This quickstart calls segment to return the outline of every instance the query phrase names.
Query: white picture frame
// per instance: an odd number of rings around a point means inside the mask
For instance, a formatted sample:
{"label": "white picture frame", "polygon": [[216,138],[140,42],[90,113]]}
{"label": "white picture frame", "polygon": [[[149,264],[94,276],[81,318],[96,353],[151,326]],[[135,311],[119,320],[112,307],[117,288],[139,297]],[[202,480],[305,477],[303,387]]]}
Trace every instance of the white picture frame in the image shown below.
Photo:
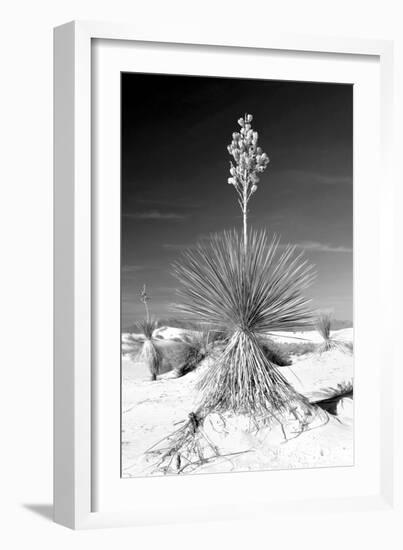
{"label": "white picture frame", "polygon": [[[256,490],[224,507],[223,503],[207,506],[207,501],[180,507],[180,496],[177,497],[179,514],[174,510],[167,510],[163,497],[157,510],[130,503],[130,492],[134,495],[163,491],[176,492],[175,478],[171,478],[162,491],[162,479],[142,479],[128,490],[124,503],[117,491],[110,492],[108,508],[98,510],[95,496],[98,492],[99,476],[109,475],[99,468],[96,457],[98,433],[104,429],[98,423],[96,402],[99,396],[93,359],[96,355],[93,316],[102,314],[97,305],[98,293],[94,282],[98,265],[94,245],[98,228],[94,214],[100,206],[94,198],[94,175],[99,168],[92,166],[92,149],[95,139],[92,125],[94,112],[92,83],[94,76],[93,48],[96,40],[144,44],[156,44],[162,52],[171,45],[199,52],[208,47],[210,54],[236,49],[246,55],[258,52],[280,52],[284,55],[314,56],[320,54],[331,64],[333,60],[355,56],[376,60],[379,82],[379,151],[379,173],[382,186],[363,167],[360,176],[374,179],[372,208],[378,211],[376,231],[373,235],[379,242],[379,262],[392,259],[397,244],[389,214],[393,210],[392,105],[392,43],[387,41],[284,35],[257,36],[251,31],[240,37],[231,35],[229,30],[217,37],[206,28],[197,36],[188,36],[186,30],[155,36],[147,29],[139,30],[129,25],[83,22],[72,22],[55,29],[54,47],[55,117],[55,308],[54,427],[54,520],[73,529],[166,522],[187,521],[258,516],[277,511],[286,506],[291,511],[298,508],[304,498],[304,508],[319,511],[324,503],[330,509],[374,510],[391,507],[393,502],[393,426],[390,420],[394,413],[392,398],[387,386],[392,378],[394,362],[393,349],[385,345],[383,367],[376,390],[379,394],[379,437],[377,441],[377,483],[367,492],[364,486],[349,493],[309,498],[307,485],[303,483],[294,499],[289,496],[281,501],[257,496]],[[392,272],[381,269],[372,276],[380,291],[376,308],[386,319],[391,308],[389,296],[394,284]],[[215,484],[221,484],[218,492],[223,493],[238,485],[240,494],[252,483],[244,482],[240,476],[267,476],[267,472],[257,474],[215,475]],[[207,481],[191,481],[185,491],[195,491],[196,483],[206,485]],[[386,341],[388,328],[385,323],[382,327],[381,342]],[[255,478],[259,487],[266,477]],[[361,239],[366,226],[362,225],[359,235]],[[375,470],[368,470],[366,475],[371,476]],[[273,475],[286,476],[283,471]]]}

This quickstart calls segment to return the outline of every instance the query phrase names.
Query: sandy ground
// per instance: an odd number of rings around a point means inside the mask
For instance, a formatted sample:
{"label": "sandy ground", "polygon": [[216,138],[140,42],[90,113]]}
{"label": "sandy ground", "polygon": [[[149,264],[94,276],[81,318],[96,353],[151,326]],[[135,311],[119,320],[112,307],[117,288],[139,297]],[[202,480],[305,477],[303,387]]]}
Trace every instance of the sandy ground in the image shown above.
{"label": "sandy ground", "polygon": [[[336,415],[324,413],[321,408],[316,418],[302,434],[292,422],[287,426],[286,441],[280,426],[255,430],[246,419],[227,417],[225,426],[216,415],[211,415],[206,419],[204,427],[208,436],[220,447],[220,452],[232,456],[213,461],[197,469],[196,473],[337,466],[348,466],[353,464],[353,402],[350,396],[336,401],[335,409]],[[161,471],[155,470],[155,457],[145,454],[146,450],[179,426],[197,406],[197,395],[195,384],[208,364],[181,378],[172,378],[171,372],[164,372],[155,383],[149,380],[149,374],[144,364],[132,360],[124,353],[122,363],[122,477],[161,475]],[[291,367],[281,367],[281,372],[298,391],[308,397],[312,403],[345,393],[353,386],[353,357],[349,354],[333,351],[320,354],[306,355],[296,359]],[[276,338],[286,341],[292,337],[299,337],[316,341],[317,335],[313,333],[278,334]],[[344,329],[333,333],[340,339],[352,342],[352,329]],[[177,337],[179,329],[168,329],[163,337]],[[123,335],[123,343],[127,342],[134,336]],[[236,452],[243,453],[233,457]]]}

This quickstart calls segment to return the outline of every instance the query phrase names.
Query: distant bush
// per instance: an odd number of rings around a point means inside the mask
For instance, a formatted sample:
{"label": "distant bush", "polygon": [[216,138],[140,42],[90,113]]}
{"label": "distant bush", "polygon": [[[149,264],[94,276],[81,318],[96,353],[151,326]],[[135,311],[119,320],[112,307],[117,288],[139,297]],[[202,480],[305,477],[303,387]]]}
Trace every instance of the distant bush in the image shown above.
{"label": "distant bush", "polygon": [[150,372],[150,378],[153,382],[156,380],[162,363],[163,357],[153,338],[153,333],[157,326],[157,322],[151,319],[146,319],[138,323],[138,328],[144,336],[145,339],[141,349],[140,358],[147,366]]}
{"label": "distant bush", "polygon": [[290,366],[292,363],[292,356],[302,356],[307,354],[314,353],[317,349],[317,344],[309,341],[287,342],[277,342],[271,339],[264,339],[262,342],[264,352],[266,356],[270,361],[278,366]]}
{"label": "distant bush", "polygon": [[272,363],[278,366],[288,366],[292,364],[289,353],[283,348],[282,344],[276,342],[270,339],[265,339],[267,340],[262,341],[262,348],[266,358]]}
{"label": "distant bush", "polygon": [[317,346],[314,342],[306,341],[306,342],[303,341],[299,342],[288,342],[279,344],[283,352],[289,356],[293,355],[296,356],[300,356],[308,354],[317,351]]}
{"label": "distant bush", "polygon": [[215,344],[219,339],[219,334],[216,330],[211,330],[207,325],[203,326],[198,325],[197,328],[194,332],[184,335],[184,341],[186,345],[181,363],[176,366],[174,370],[177,377],[180,377],[190,372],[199,366],[202,361],[212,352]]}
{"label": "distant bush", "polygon": [[188,330],[199,330],[200,326],[198,323],[186,319],[174,317],[170,317],[168,318],[160,319],[159,326],[164,326],[181,329]]}
{"label": "distant bush", "polygon": [[157,341],[156,345],[160,351],[162,355],[163,359],[164,371],[174,370],[185,363],[186,361],[188,347],[187,344],[182,341],[171,340],[164,340],[162,339]]}
{"label": "distant bush", "polygon": [[341,351],[345,353],[352,353],[352,344],[341,341],[336,339],[331,336],[332,322],[332,317],[330,313],[326,312],[319,312],[318,317],[316,323],[316,327],[318,331],[322,338],[322,342],[319,347],[319,353],[335,350]]}

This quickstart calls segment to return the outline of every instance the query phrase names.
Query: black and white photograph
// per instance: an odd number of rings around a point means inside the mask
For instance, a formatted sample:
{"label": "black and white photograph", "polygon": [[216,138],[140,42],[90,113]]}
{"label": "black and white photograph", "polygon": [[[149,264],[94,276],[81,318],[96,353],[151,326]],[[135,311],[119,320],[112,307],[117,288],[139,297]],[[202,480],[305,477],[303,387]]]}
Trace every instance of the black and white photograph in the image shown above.
{"label": "black and white photograph", "polygon": [[136,73],[121,73],[121,474],[123,478],[350,466],[354,465],[353,368],[353,88],[350,84]]}
{"label": "black and white photograph", "polygon": [[127,2],[19,0],[3,3],[1,107],[2,149],[2,367],[2,523],[0,546],[6,550],[29,549],[37,540],[41,550],[107,550],[134,545],[141,550],[243,550],[281,545],[281,550],[306,550],[325,545],[327,550],[374,550],[402,548],[403,477],[400,470],[403,435],[401,324],[403,265],[403,40],[400,2],[338,1],[333,10],[324,2],[218,1]]}

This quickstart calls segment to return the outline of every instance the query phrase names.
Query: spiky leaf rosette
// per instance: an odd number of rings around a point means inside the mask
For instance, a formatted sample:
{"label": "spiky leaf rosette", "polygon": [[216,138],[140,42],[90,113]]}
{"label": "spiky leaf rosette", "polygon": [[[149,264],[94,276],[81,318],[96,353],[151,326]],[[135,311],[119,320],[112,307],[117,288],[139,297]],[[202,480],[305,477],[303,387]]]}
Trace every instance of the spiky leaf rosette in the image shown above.
{"label": "spiky leaf rosette", "polygon": [[264,354],[257,335],[276,330],[293,330],[312,326],[312,313],[303,292],[310,284],[314,276],[311,266],[301,259],[301,255],[295,255],[294,246],[280,249],[277,236],[269,240],[265,231],[252,231],[249,235],[249,247],[245,254],[242,236],[235,231],[213,235],[211,239],[186,252],[181,262],[175,265],[175,274],[182,284],[181,303],[177,308],[183,313],[218,327],[227,326],[232,335],[217,363],[208,370],[200,383],[202,394],[200,410],[230,410],[235,412],[277,416],[275,415],[297,410],[300,405],[304,410],[302,417],[309,411],[309,406],[305,399],[297,393]]}
{"label": "spiky leaf rosette", "polygon": [[318,331],[322,337],[325,342],[329,340],[330,339],[331,323],[332,318],[330,314],[326,312],[321,312],[318,316],[317,320],[316,321],[316,327]]}
{"label": "spiky leaf rosette", "polygon": [[351,344],[337,340],[331,336],[332,315],[327,312],[320,312],[317,318],[316,323],[316,327],[323,340],[319,347],[319,353],[335,350],[347,353],[352,353]]}
{"label": "spiky leaf rosette", "polygon": [[199,409],[203,411],[231,411],[236,413],[253,414],[256,419],[279,420],[291,412],[295,419],[305,422],[306,415],[310,415],[311,407],[306,399],[293,389],[277,368],[268,360],[257,337],[252,332],[239,330],[234,333],[219,360],[207,370],[199,384],[202,396]]}
{"label": "spiky leaf rosette", "polygon": [[136,323],[139,329],[146,339],[152,339],[154,331],[158,328],[158,323],[156,320],[152,319],[145,319]]}
{"label": "spiky leaf rosette", "polygon": [[162,361],[162,353],[152,339],[146,339],[143,345],[141,353],[141,359],[147,366],[150,372],[151,380],[156,380],[158,373],[159,375],[160,368]]}
{"label": "spiky leaf rosette", "polygon": [[162,354],[153,337],[154,330],[158,327],[158,322],[152,319],[145,319],[137,323],[138,328],[140,329],[145,339],[141,349],[140,359],[146,364],[150,372],[151,380],[156,380],[157,376],[159,373],[163,358]]}
{"label": "spiky leaf rosette", "polygon": [[199,322],[204,322],[220,330],[224,327],[233,332],[239,329],[259,333],[265,333],[278,330],[296,330],[312,326],[312,314],[308,300],[303,293],[315,277],[312,267],[303,260],[301,254],[295,254],[295,247],[289,246],[283,248],[279,246],[279,240],[275,235],[270,241],[266,231],[250,231],[249,236],[249,247],[245,256],[242,235],[235,231],[225,231],[199,243],[196,247],[185,251],[181,260],[174,265],[174,273],[181,284],[181,289],[178,293],[180,303],[176,307],[179,312]]}

